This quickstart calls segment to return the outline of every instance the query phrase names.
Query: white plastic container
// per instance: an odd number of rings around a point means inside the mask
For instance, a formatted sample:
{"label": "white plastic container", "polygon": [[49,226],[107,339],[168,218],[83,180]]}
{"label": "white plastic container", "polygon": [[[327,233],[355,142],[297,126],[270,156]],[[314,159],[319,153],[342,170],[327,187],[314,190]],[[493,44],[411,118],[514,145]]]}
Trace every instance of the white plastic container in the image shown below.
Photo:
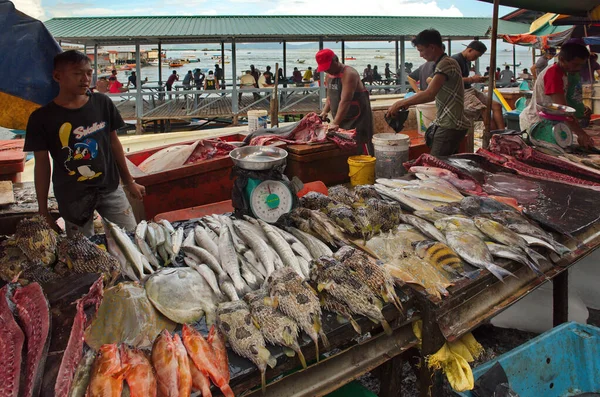
{"label": "white plastic container", "polygon": [[374,153],[376,160],[376,171],[375,169],[376,178],[396,178],[404,175],[406,171],[402,164],[409,160],[409,155],[410,137],[404,134],[388,133],[380,133],[373,136],[372,140],[374,148]]}
{"label": "white plastic container", "polygon": [[437,110],[436,106],[435,101],[417,105],[416,106],[417,131],[420,135],[424,135],[427,129],[435,119]]}
{"label": "white plastic container", "polygon": [[248,113],[248,130],[251,132],[255,131],[259,129],[265,129],[267,126],[268,111],[264,110],[249,110]]}

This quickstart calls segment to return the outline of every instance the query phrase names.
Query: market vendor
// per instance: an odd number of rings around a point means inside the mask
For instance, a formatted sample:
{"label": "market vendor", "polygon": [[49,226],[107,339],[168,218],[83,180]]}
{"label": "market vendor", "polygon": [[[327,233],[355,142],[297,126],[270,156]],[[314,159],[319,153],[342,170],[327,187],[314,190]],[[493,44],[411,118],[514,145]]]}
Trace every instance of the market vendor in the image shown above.
{"label": "market vendor", "polygon": [[568,125],[578,137],[578,142],[581,146],[588,147],[593,146],[592,140],[583,130],[578,123],[590,118],[591,110],[583,104],[582,91],[579,72],[590,56],[588,49],[583,45],[576,43],[567,43],[562,46],[558,55],[558,61],[539,74],[534,86],[532,99],[529,104],[520,114],[520,130],[528,130],[533,125],[541,120],[538,113],[537,104],[546,103],[552,103],[569,106],[577,110],[574,116],[577,120],[568,122]]}
{"label": "market vendor", "polygon": [[464,90],[461,70],[457,61],[449,56],[444,52],[441,34],[436,29],[429,29],[421,32],[412,40],[412,44],[417,48],[421,57],[428,61],[435,62],[433,77],[426,89],[408,98],[397,101],[388,109],[387,117],[397,117],[400,110],[415,105],[435,101],[437,110],[436,118],[426,132],[426,143],[430,148],[430,153],[435,156],[446,156],[456,153],[470,126],[469,120],[464,115]]}
{"label": "market vendor", "polygon": [[[488,96],[471,85],[477,83],[485,83],[489,81],[489,77],[477,75],[470,75],[471,67],[471,63],[480,58],[487,50],[485,44],[478,40],[470,42],[463,51],[452,56],[458,63],[461,69],[464,86],[465,114],[470,120],[483,120],[485,125],[488,125],[489,112],[486,112]],[[502,109],[502,105],[496,101],[492,101],[492,118],[490,126],[490,130],[505,129]]]}
{"label": "market vendor", "polygon": [[[24,151],[34,151],[35,162],[34,179],[39,211],[53,227],[57,228],[48,211],[48,195],[52,173],[53,190],[58,204],[59,213],[65,220],[67,236],[79,232],[87,236],[93,235],[93,221],[94,209],[103,217],[128,230],[135,229],[136,223],[131,206],[120,183],[128,190],[133,198],[141,200],[146,188],[135,182],[128,170],[122,146],[116,132],[124,123],[112,101],[105,94],[88,92],[93,73],[88,56],[78,51],[70,50],[57,55],[54,60],[53,78],[59,85],[59,95],[51,102],[33,112],[28,120]],[[49,154],[54,162],[51,169]]]}
{"label": "market vendor", "polygon": [[340,128],[349,130],[356,129],[356,137],[359,153],[373,155],[374,151],[372,143],[373,131],[373,123],[369,95],[362,82],[359,73],[352,67],[342,64],[331,49],[323,49],[316,54],[316,60],[318,64],[317,72],[327,72],[327,102],[321,114],[322,119],[331,111],[334,118],[333,122],[329,125],[329,129],[335,129]]}

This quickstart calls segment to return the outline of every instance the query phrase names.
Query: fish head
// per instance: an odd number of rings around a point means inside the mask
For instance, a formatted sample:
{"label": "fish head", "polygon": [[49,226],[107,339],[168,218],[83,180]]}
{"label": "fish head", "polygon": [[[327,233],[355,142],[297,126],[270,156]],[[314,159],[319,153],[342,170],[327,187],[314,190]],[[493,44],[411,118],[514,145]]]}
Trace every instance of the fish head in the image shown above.
{"label": "fish head", "polygon": [[100,347],[98,352],[98,356],[96,360],[96,372],[103,375],[110,376],[122,370],[121,357],[120,359],[119,349],[116,344],[105,344]]}

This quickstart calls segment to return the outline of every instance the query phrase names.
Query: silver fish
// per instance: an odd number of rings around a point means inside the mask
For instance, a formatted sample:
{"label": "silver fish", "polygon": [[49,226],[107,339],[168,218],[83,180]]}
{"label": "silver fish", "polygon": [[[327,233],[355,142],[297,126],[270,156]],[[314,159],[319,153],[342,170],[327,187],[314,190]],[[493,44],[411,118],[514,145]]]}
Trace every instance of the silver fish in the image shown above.
{"label": "silver fish", "polygon": [[410,186],[418,184],[418,181],[412,180],[394,179],[378,178],[375,182],[386,187],[394,189],[395,188],[401,188],[405,186]]}
{"label": "silver fish", "polygon": [[164,227],[167,231],[168,233],[173,234],[175,231],[174,227],[172,225],[169,221],[165,219],[161,219],[158,223]]}
{"label": "silver fish", "polygon": [[144,220],[142,220],[137,226],[135,230],[135,236],[139,237],[141,239],[145,239],[148,226],[147,222]]}
{"label": "silver fish", "polygon": [[463,197],[459,194],[457,195],[454,191],[450,191],[441,186],[439,187],[431,184],[427,185],[423,184],[412,186],[407,186],[401,189],[401,192],[409,196],[424,200],[430,201],[449,202],[457,202],[461,201]]}
{"label": "silver fish", "polygon": [[205,313],[207,324],[214,324],[216,317],[216,308],[219,300],[206,280],[195,269],[184,267],[178,268],[164,268],[151,275],[144,285],[148,298],[161,313],[173,321],[181,324],[197,322]]}
{"label": "silver fish", "polygon": [[275,269],[274,260],[275,260],[266,242],[260,238],[257,237],[253,230],[244,223],[243,222],[235,221],[234,226],[242,239],[250,248],[258,260],[263,266],[266,272],[265,277],[268,277]]}
{"label": "silver fish", "polygon": [[238,258],[240,265],[240,271],[241,275],[245,282],[250,288],[251,290],[255,290],[260,287],[260,283],[259,279],[255,276],[253,272],[250,268],[252,266],[248,262],[243,256],[238,253]]}
{"label": "silver fish", "polygon": [[163,261],[163,265],[167,267],[170,263],[170,256],[165,247],[165,243],[161,245],[157,246],[157,252],[160,257]]}
{"label": "silver fish", "polygon": [[209,235],[207,231],[202,226],[198,225],[194,229],[194,238],[197,245],[207,251],[216,258],[219,258],[219,253],[218,246]]}
{"label": "silver fish", "polygon": [[304,277],[304,276],[297,259],[292,249],[289,245],[273,227],[265,222],[259,219],[259,224],[260,224],[276,252],[278,253],[285,266],[289,266],[297,272],[299,276]]}
{"label": "silver fish", "polygon": [[224,273],[224,271],[219,262],[217,258],[212,255],[206,250],[200,247],[194,246],[187,246],[183,245],[182,249],[187,255],[191,255],[194,260],[198,263],[204,263],[208,265],[214,273],[218,276]]}
{"label": "silver fish", "polygon": [[185,256],[184,262],[190,267],[196,270],[206,281],[212,289],[214,293],[218,296],[222,295],[215,273],[205,264],[199,264],[190,258]]}
{"label": "silver fish", "polygon": [[539,246],[544,247],[556,253],[561,256],[571,251],[569,248],[559,243],[555,242],[555,244],[550,244],[550,243],[535,236],[523,235],[520,234],[519,236],[526,241],[528,246]]}
{"label": "silver fish", "polygon": [[151,224],[146,224],[146,231],[145,238],[148,244],[153,252],[156,253],[157,247],[157,241],[156,232],[154,228],[155,227],[151,227]]}
{"label": "silver fish", "polygon": [[310,253],[313,258],[317,258],[324,255],[328,256],[332,255],[332,251],[327,245],[317,238],[296,228],[290,227],[286,228],[286,230],[303,243]]}
{"label": "silver fish", "polygon": [[268,277],[266,270],[262,264],[255,256],[254,252],[251,250],[247,250],[242,256],[251,268],[251,270],[259,279],[263,279]]}
{"label": "silver fish", "polygon": [[444,218],[437,220],[434,224],[437,229],[443,232],[458,231],[462,231],[470,233],[482,239],[486,240],[487,238],[477,227],[473,221],[469,218],[458,216],[445,216],[444,214]]}
{"label": "silver fish", "polygon": [[396,190],[393,190],[387,187],[382,185],[378,184],[374,185],[377,192],[383,196],[387,197],[398,202],[403,206],[411,210],[433,211],[434,206],[426,201],[421,199],[409,196]]}
{"label": "silver fish", "polygon": [[[141,280],[146,274],[144,271],[144,267],[143,256],[126,233],[115,224],[107,221],[108,226],[112,237],[130,266],[136,273],[137,281]],[[122,268],[124,274],[128,274],[129,272]]]}
{"label": "silver fish", "polygon": [[463,232],[446,232],[447,245],[451,248],[463,259],[469,263],[479,268],[484,268],[491,272],[496,277],[501,280],[506,276],[513,275],[512,273],[494,264],[492,255],[487,246],[481,239],[469,233]]}
{"label": "silver fish", "polygon": [[420,218],[413,215],[401,214],[399,216],[400,220],[411,225],[415,227],[424,234],[429,237],[433,239],[441,242],[446,243],[446,239],[444,235],[434,226],[430,223]]}
{"label": "silver fish", "polygon": [[509,259],[527,266],[535,273],[539,275],[543,274],[537,265],[527,258],[527,255],[520,248],[516,247],[512,247],[504,245],[491,242],[486,242],[486,244],[491,253],[495,257]]}
{"label": "silver fish", "polygon": [[237,293],[233,283],[230,278],[226,273],[219,276],[219,283],[220,289],[227,298],[231,301],[235,301],[240,299]]}
{"label": "silver fish", "polygon": [[505,245],[523,248],[527,246],[526,241],[517,234],[510,230],[500,223],[486,218],[476,217],[472,219],[477,228],[483,233],[494,241]]}
{"label": "silver fish", "polygon": [[260,226],[260,225],[256,219],[245,215],[243,217],[243,222],[248,226],[259,236],[266,242],[268,242],[268,238]]}
{"label": "silver fish", "polygon": [[273,227],[290,246],[293,252],[298,256],[303,258],[307,261],[311,261],[313,258],[306,246],[294,236],[286,231],[276,227]]}
{"label": "silver fish", "polygon": [[555,240],[551,235],[540,228],[530,223],[513,223],[506,225],[508,228],[518,234],[522,234],[526,235],[535,236],[552,244]]}
{"label": "silver fish", "polygon": [[148,228],[152,228],[156,241],[156,247],[160,245],[164,244],[165,240],[164,229],[159,225],[153,222],[149,223],[148,222]]}
{"label": "silver fish", "polygon": [[247,286],[241,276],[237,254],[232,241],[231,233],[227,224],[220,227],[219,246],[219,256],[223,270],[230,276],[238,294],[243,294],[248,291]]}
{"label": "silver fish", "polygon": [[183,239],[184,231],[182,227],[179,227],[172,235],[172,249],[173,253],[172,255],[172,259],[173,261],[178,254],[179,254],[181,247],[183,243]]}
{"label": "silver fish", "polygon": [[145,239],[140,237],[136,230],[134,238],[137,246],[141,252],[153,268],[157,269],[160,265],[158,260],[148,244]]}
{"label": "silver fish", "polygon": [[439,220],[448,217],[448,215],[434,211],[414,211],[413,214],[418,217],[427,221],[434,223]]}
{"label": "silver fish", "polygon": [[188,233],[184,240],[182,244],[182,248],[184,246],[195,246],[194,236],[194,232],[193,230],[189,232]]}
{"label": "silver fish", "polygon": [[199,223],[205,230],[209,236],[213,241],[216,244],[218,244],[218,234],[213,231],[207,224],[201,220],[200,219]]}
{"label": "silver fish", "polygon": [[74,375],[72,384],[69,392],[68,397],[84,397],[86,393],[92,373],[91,368],[94,361],[96,357],[96,352],[92,349],[88,349],[83,356],[78,365]]}
{"label": "silver fish", "polygon": [[309,278],[310,274],[310,263],[304,257],[297,255],[297,259],[299,263],[300,267],[305,278]]}
{"label": "silver fish", "polygon": [[165,237],[165,242],[163,245],[169,257],[171,263],[174,257],[173,242],[173,235],[166,227],[162,226],[164,235]]}

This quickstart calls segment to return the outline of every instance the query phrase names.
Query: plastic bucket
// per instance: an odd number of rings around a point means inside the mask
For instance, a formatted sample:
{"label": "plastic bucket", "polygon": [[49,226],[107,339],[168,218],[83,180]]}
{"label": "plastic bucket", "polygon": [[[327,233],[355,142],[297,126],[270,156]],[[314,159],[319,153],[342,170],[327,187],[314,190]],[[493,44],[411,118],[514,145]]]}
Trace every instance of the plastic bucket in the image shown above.
{"label": "plastic bucket", "polygon": [[373,136],[372,140],[374,147],[374,152],[376,160],[376,171],[375,173],[377,178],[396,178],[404,175],[406,171],[402,164],[409,160],[409,155],[410,137],[404,134],[386,133],[380,133]]}
{"label": "plastic bucket", "polygon": [[356,156],[350,156],[348,159],[350,181],[352,186],[371,184],[375,184],[375,170],[376,158],[371,156],[363,155],[358,155]]}
{"label": "plastic bucket", "polygon": [[436,117],[437,110],[435,102],[430,102],[422,104],[416,105],[417,130],[420,135],[424,135],[427,129],[435,119]]}
{"label": "plastic bucket", "polygon": [[248,128],[250,132],[255,131],[259,129],[263,129],[267,127],[267,120],[268,112],[265,110],[249,110],[248,113]]}

